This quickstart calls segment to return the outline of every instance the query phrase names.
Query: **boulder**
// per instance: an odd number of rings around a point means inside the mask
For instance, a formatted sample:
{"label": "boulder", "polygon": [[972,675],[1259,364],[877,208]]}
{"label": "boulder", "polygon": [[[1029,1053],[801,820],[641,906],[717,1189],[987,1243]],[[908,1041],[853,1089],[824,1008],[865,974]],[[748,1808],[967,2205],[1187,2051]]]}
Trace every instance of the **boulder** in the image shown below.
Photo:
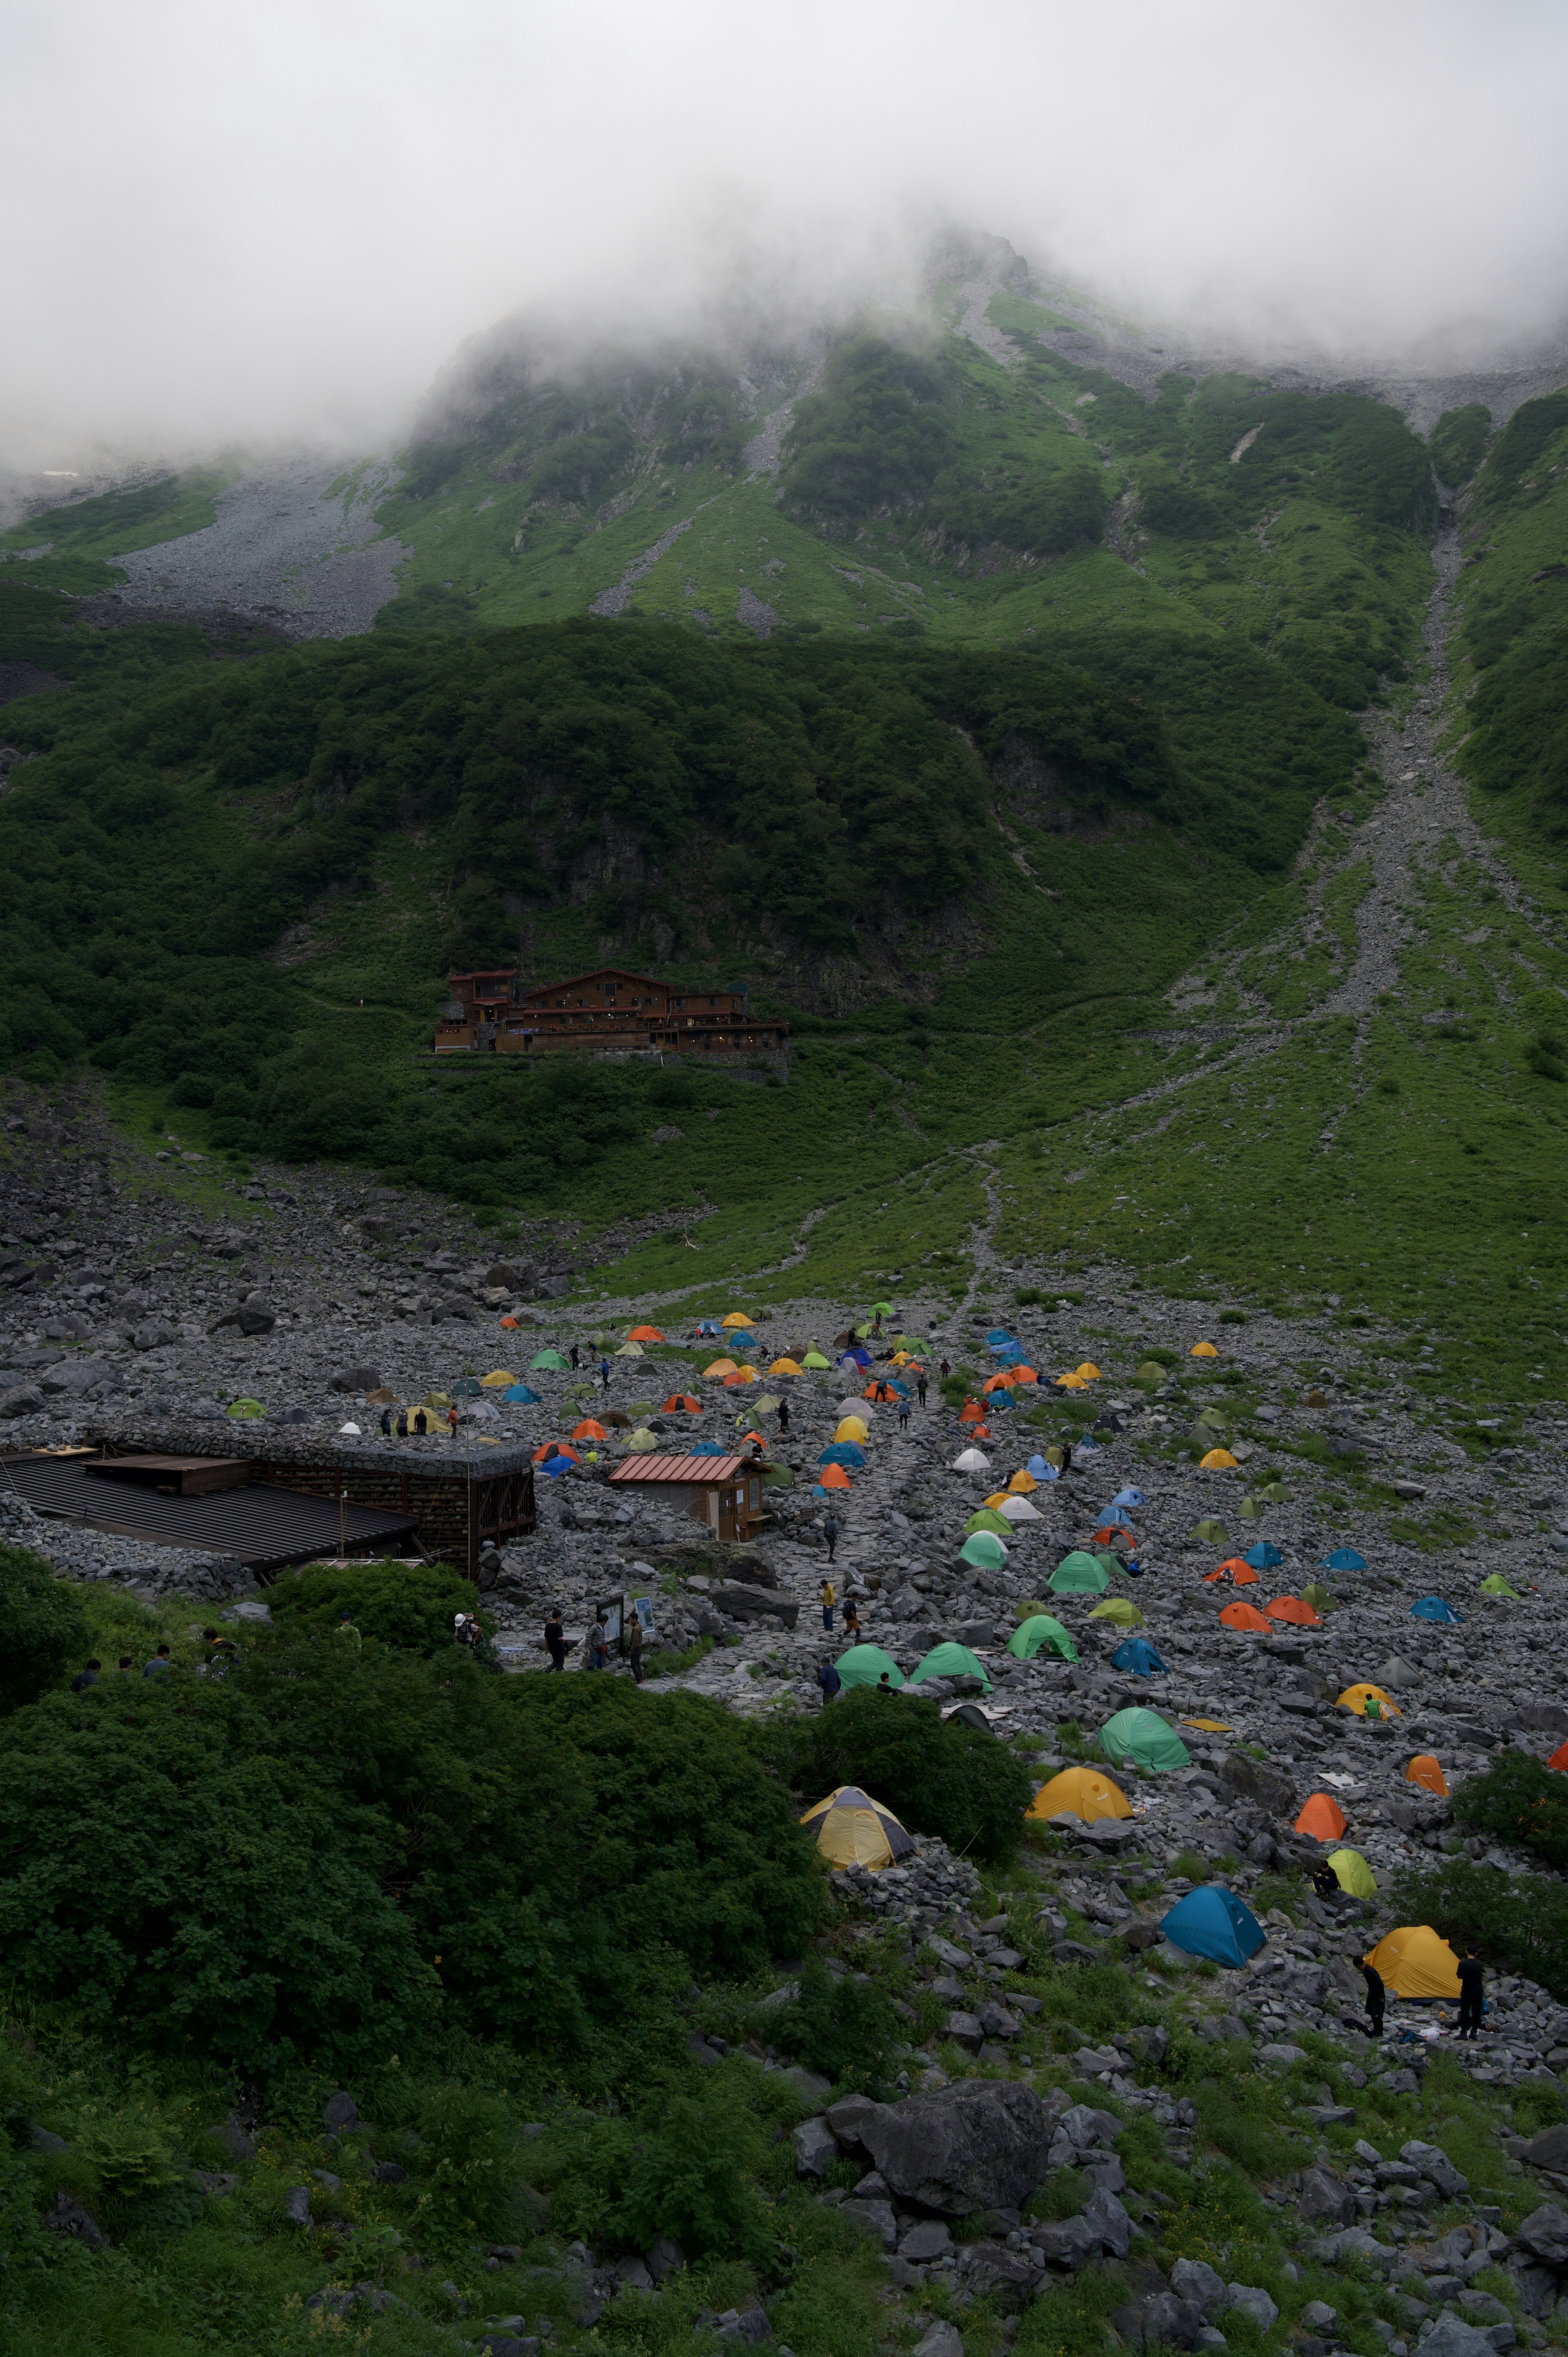
{"label": "boulder", "polygon": [[296,2186],[289,2190],[285,2198],[285,2214],[291,2222],[307,2230],[313,2223],[310,2207],[310,2191],[306,2186]]}
{"label": "boulder", "polygon": [[1568,2214],[1560,2205],[1550,2203],[1540,2206],[1517,2228],[1516,2238],[1519,2244],[1537,2259],[1555,2267],[1568,2267]]}
{"label": "boulder", "polygon": [[1229,2295],[1225,2313],[1238,2310],[1248,2317],[1262,2333],[1267,2333],[1278,2319],[1279,2310],[1268,2293],[1262,2288],[1232,2283],[1229,2287]]}
{"label": "boulder", "polygon": [[824,2112],[822,2118],[839,2144],[853,2158],[870,2158],[869,2148],[865,2140],[864,2130],[869,2119],[879,2115],[887,2108],[867,2095],[852,2095],[842,2099]]}
{"label": "boulder", "polygon": [[1562,1737],[1568,1736],[1568,1705],[1535,1702],[1519,1705],[1516,1715],[1520,1725],[1529,1729]]}
{"label": "boulder", "polygon": [[45,1405],[44,1396],[40,1391],[30,1385],[19,1385],[0,1395],[0,1417],[12,1419],[42,1412]]}
{"label": "boulder", "polygon": [[1255,2059],[1257,2062],[1270,2068],[1287,2069],[1306,2059],[1305,2050],[1293,2044],[1282,2042],[1271,2042],[1260,2046],[1256,2050]]}
{"label": "boulder", "polygon": [[650,2276],[656,2284],[661,2285],[687,2267],[688,2262],[682,2246],[671,2237],[660,2233],[645,2254],[645,2263]]}
{"label": "boulder", "polygon": [[1256,1760],[1243,1751],[1228,1752],[1219,1774],[1230,1793],[1251,1800],[1276,1816],[1285,1815],[1293,1810],[1294,1788],[1290,1778],[1275,1768]]}
{"label": "boulder", "polygon": [[797,1625],[800,1607],[797,1600],[766,1587],[736,1585],[725,1587],[711,1592],[709,1601],[716,1610],[736,1619],[777,1620],[791,1630]]}
{"label": "boulder", "polygon": [[62,2190],[58,2194],[50,2209],[42,2214],[42,2224],[49,2230],[68,2235],[93,2250],[107,2247],[108,2240],[89,2212]]}
{"label": "boulder", "polygon": [[338,1393],[360,1394],[381,1388],[381,1378],[379,1370],[368,1364],[357,1364],[346,1368],[330,1377],[328,1387]]}
{"label": "boulder", "polygon": [[915,2347],[911,2357],[964,2357],[964,2345],[959,2330],[950,2323],[940,2320],[930,2325]]}
{"label": "boulder", "polygon": [[1015,2311],[1027,2302],[1039,2279],[1039,2267],[1020,2254],[994,2244],[982,2243],[963,2246],[958,2254],[958,2267],[965,2288],[977,2298],[988,2298],[1004,2311]]}
{"label": "boulder", "polygon": [[857,2136],[896,2196],[934,2212],[961,2216],[990,2209],[1023,2208],[1043,2176],[1056,2123],[1039,2096],[1029,2087],[1008,2082],[968,2080],[943,2089],[915,2094],[892,2106],[873,2107],[858,2126]]}
{"label": "boulder", "polygon": [[1214,2322],[1229,2304],[1229,2288],[1216,2270],[1207,2263],[1181,2258],[1172,2266],[1170,2279],[1173,2292],[1182,2299],[1197,2307],[1204,2322]]}
{"label": "boulder", "polygon": [[1440,2317],[1432,2330],[1421,2343],[1422,2357],[1491,2357],[1495,2345],[1487,2331],[1466,2322],[1456,2316],[1445,2314]]}
{"label": "boulder", "polygon": [[726,2343],[738,2342],[746,2345],[761,2345],[773,2340],[773,2329],[764,2308],[754,2306],[728,2319],[722,2319],[717,2326],[718,2337]]}
{"label": "boulder", "polygon": [[1112,2323],[1123,2341],[1134,2348],[1172,2347],[1191,2350],[1206,2320],[1198,2307],[1171,2292],[1163,2292],[1121,2306],[1112,2311]]}
{"label": "boulder", "polygon": [[950,2230],[942,2220],[925,2220],[918,2222],[905,2233],[898,2244],[898,2255],[907,2261],[924,2265],[950,2255],[953,2248]]}
{"label": "boulder", "polygon": [[889,2202],[874,2199],[851,2199],[839,2205],[836,2214],[864,2227],[878,2240],[885,2250],[892,2251],[897,2240],[896,2217]]}
{"label": "boulder", "polygon": [[1401,2158],[1431,2180],[1444,2198],[1451,2200],[1469,2191],[1468,2178],[1456,2169],[1441,2148],[1430,2143],[1420,2140],[1410,2140],[1401,2147]]}
{"label": "boulder", "polygon": [[1542,2130],[1528,2142],[1520,2157],[1530,2166],[1568,2174],[1568,2124],[1557,2124]]}
{"label": "boulder", "polygon": [[1340,2226],[1352,2225],[1358,2214],[1356,2197],[1348,2185],[1332,2171],[1325,2168],[1311,2168],[1302,2173],[1295,2206],[1298,2215],[1310,2220],[1325,2220]]}
{"label": "boulder", "polygon": [[352,2128],[358,2120],[357,2104],[347,2092],[339,2090],[331,2093],[323,2104],[322,2116],[324,2128],[335,2134],[340,2134]]}
{"label": "boulder", "polygon": [[797,2173],[820,2179],[824,2176],[829,2164],[839,2158],[839,2145],[832,2130],[822,2118],[812,2118],[797,2126],[791,2134]]}

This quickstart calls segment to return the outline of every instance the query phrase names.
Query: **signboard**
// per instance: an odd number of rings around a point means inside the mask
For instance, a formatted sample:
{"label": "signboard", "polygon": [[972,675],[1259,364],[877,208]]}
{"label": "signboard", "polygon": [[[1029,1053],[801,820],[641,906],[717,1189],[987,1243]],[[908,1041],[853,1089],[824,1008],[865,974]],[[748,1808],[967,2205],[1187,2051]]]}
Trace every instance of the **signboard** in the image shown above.
{"label": "signboard", "polygon": [[607,1648],[613,1648],[619,1652],[625,1652],[624,1636],[625,1598],[623,1594],[597,1603],[596,1613],[605,1629]]}
{"label": "signboard", "polygon": [[632,1598],[632,1607],[642,1628],[645,1637],[656,1634],[652,1601],[649,1597]]}

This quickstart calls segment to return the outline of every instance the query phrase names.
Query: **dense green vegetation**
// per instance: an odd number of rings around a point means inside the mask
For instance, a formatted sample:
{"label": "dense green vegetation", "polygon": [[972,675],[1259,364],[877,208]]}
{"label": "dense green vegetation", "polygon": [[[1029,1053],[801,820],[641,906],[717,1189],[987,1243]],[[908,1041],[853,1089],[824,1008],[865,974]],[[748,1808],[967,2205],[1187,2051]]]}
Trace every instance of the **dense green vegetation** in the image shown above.
{"label": "dense green vegetation", "polygon": [[886,1697],[863,1689],[843,1694],[831,1709],[811,1718],[781,1723],[769,1742],[770,1756],[804,1803],[847,1783],[881,1796],[899,1795],[894,1805],[909,1831],[940,1835],[956,1852],[990,1864],[1006,1863],[1015,1853],[1021,1838],[1023,1813],[1032,1794],[1033,1781],[1026,1765],[990,1735],[954,1719],[944,1724],[938,1705],[912,1699],[889,1711]]}
{"label": "dense green vegetation", "polygon": [[79,1668],[90,1651],[90,1627],[74,1593],[56,1580],[46,1565],[25,1550],[0,1544],[0,1713],[31,1702],[63,1675],[68,1665]]}

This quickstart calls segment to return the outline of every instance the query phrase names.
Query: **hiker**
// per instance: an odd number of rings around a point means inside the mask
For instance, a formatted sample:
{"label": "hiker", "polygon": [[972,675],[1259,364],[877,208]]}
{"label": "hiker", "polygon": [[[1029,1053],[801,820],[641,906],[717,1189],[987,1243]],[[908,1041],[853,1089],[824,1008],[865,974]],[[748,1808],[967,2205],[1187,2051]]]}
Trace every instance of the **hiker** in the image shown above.
{"label": "hiker", "polygon": [[879,1341],[882,1338],[882,1318],[879,1311],[875,1318],[873,1327],[873,1339]]}
{"label": "hiker", "polygon": [[81,1693],[98,1683],[102,1663],[96,1658],[88,1660],[84,1669],[71,1681],[71,1692]]}
{"label": "hiker", "polygon": [[1369,2020],[1369,2035],[1379,2039],[1383,2035],[1386,1997],[1385,1986],[1375,1965],[1369,1962],[1363,1962],[1362,1968],[1367,1992],[1367,2009]]}
{"label": "hiker", "polygon": [[846,1638],[857,1642],[861,1634],[861,1629],[856,1602],[853,1593],[845,1596],[843,1606],[843,1626]]}
{"label": "hiker", "polygon": [[927,1405],[928,1381],[926,1374],[922,1372],[917,1377],[917,1389],[918,1404],[923,1410]]}
{"label": "hiker", "polygon": [[482,1641],[482,1631],[476,1617],[470,1614],[460,1612],[455,1616],[455,1639],[457,1643],[472,1651]]}
{"label": "hiker", "polygon": [[121,1674],[129,1674],[134,1672],[134,1665],[133,1657],[127,1653],[119,1657],[118,1669]]}
{"label": "hiker", "polygon": [[842,1689],[842,1680],[831,1657],[824,1655],[816,1674],[816,1681],[822,1695],[824,1705],[830,1702]]}
{"label": "hiker", "polygon": [[379,1421],[381,1437],[392,1437],[392,1414],[389,1406],[383,1406]]}
{"label": "hiker", "polygon": [[823,1631],[831,1634],[833,1627],[833,1616],[836,1598],[834,1587],[830,1578],[824,1577],[821,1588]]}
{"label": "hiker", "polygon": [[825,1517],[822,1526],[823,1537],[827,1546],[829,1566],[833,1564],[836,1547],[840,1533],[840,1525],[835,1514],[831,1512]]}
{"label": "hiker", "polygon": [[578,1371],[580,1363],[579,1347],[575,1343],[570,1346],[570,1363],[574,1372]]}
{"label": "hiker", "polygon": [[642,1656],[644,1641],[644,1633],[640,1617],[634,1610],[627,1632],[631,1673],[635,1683],[640,1685],[643,1682]]}
{"label": "hiker", "polygon": [[1460,1999],[1457,2034],[1461,2040],[1474,2040],[1478,2034],[1484,2010],[1484,1967],[1476,1945],[1466,1943],[1465,1953],[1457,1964],[1457,1975],[1460,1986]]}
{"label": "hiker", "polygon": [[564,1672],[566,1646],[560,1610],[557,1607],[553,1609],[544,1625],[543,1635],[544,1645],[550,1657],[550,1669],[554,1672]]}
{"label": "hiker", "polygon": [[1338,1898],[1339,1887],[1337,1878],[1326,1861],[1316,1866],[1311,1878],[1314,1889],[1319,1898]]}
{"label": "hiker", "polygon": [[944,1382],[949,1378],[950,1372],[950,1366],[948,1359],[944,1358],[940,1362],[940,1379]]}
{"label": "hiker", "polygon": [[358,1652],[363,1649],[361,1633],[353,1621],[351,1612],[345,1608],[340,1613],[333,1632],[335,1637],[348,1651]]}
{"label": "hiker", "polygon": [[601,1671],[608,1667],[608,1657],[607,1631],[602,1614],[597,1614],[585,1641],[586,1669]]}
{"label": "hiker", "polygon": [[447,1408],[446,1419],[450,1433],[455,1438],[458,1421],[458,1414],[456,1405],[454,1404]]}
{"label": "hiker", "polygon": [[898,1402],[897,1420],[900,1433],[908,1433],[910,1415],[910,1404],[907,1397],[900,1395]]}
{"label": "hiker", "polygon": [[601,1356],[599,1373],[602,1385],[607,1394],[610,1386],[611,1372],[607,1357]]}
{"label": "hiker", "polygon": [[428,1429],[428,1421],[425,1408],[422,1405],[415,1409],[413,1419],[413,1429],[416,1437],[424,1437]]}
{"label": "hiker", "polygon": [[875,1691],[880,1694],[890,1695],[894,1691],[890,1683],[890,1674],[885,1671],[881,1674]]}
{"label": "hiker", "polygon": [[173,1667],[170,1656],[170,1646],[166,1642],[160,1642],[156,1648],[155,1656],[144,1664],[143,1676],[159,1679],[171,1675]]}
{"label": "hiker", "polygon": [[787,1435],[789,1428],[789,1412],[788,1399],[781,1401],[778,1411],[779,1422],[779,1429],[781,1436]]}
{"label": "hiker", "polygon": [[1059,1470],[1060,1477],[1064,1478],[1070,1471],[1072,1461],[1072,1443],[1069,1441],[1062,1444],[1062,1461]]}

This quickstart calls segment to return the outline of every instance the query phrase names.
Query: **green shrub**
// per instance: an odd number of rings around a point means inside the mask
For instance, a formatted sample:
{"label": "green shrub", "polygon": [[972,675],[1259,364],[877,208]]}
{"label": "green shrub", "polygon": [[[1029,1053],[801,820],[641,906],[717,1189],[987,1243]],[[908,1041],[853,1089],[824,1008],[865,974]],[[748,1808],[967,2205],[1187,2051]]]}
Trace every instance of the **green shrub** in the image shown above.
{"label": "green shrub", "polygon": [[44,1560],[24,1548],[0,1544],[0,1712],[12,1711],[34,1700],[72,1664],[83,1663],[91,1650],[91,1628],[73,1588],[57,1577]]}
{"label": "green shrub", "polygon": [[749,2091],[727,2070],[682,2084],[657,2070],[630,2111],[607,2116],[575,2115],[552,2136],[536,2170],[540,2180],[552,2190],[552,2221],[556,2230],[595,2244],[645,2249],[659,2233],[670,2234],[693,2257],[763,2257],[768,2247],[765,2212],[754,2178],[767,2145],[747,2100]]}
{"label": "green shrub", "polygon": [[[476,1609],[478,1600],[472,1584],[447,1566],[394,1562],[356,1562],[340,1565],[318,1564],[280,1578],[269,1594],[274,1618],[279,1626],[320,1634],[337,1628],[342,1611],[348,1609],[360,1635],[386,1645],[430,1656],[452,1652],[456,1614]],[[478,1616],[489,1632],[487,1615]]]}
{"label": "green shrub", "polygon": [[865,1986],[851,1975],[835,1979],[819,1955],[808,1956],[798,1977],[799,1996],[789,2007],[768,2009],[768,2035],[780,2049],[846,2089],[886,2096],[897,2068],[892,2053],[905,2037],[890,1997],[875,1980]]}
{"label": "green shrub", "polygon": [[1482,1774],[1466,1780],[1453,1795],[1453,1813],[1457,1821],[1504,1840],[1530,1847],[1548,1864],[1560,1868],[1568,1864],[1568,1779],[1530,1752],[1510,1749],[1498,1753]]}
{"label": "green shrub", "polygon": [[1467,481],[1483,458],[1490,431],[1490,413],[1486,405],[1477,402],[1442,414],[1429,439],[1434,464],[1443,482],[1456,488]]}
{"label": "green shrub", "polygon": [[812,1719],[791,1722],[758,1737],[804,1802],[814,1801],[841,1784],[854,1783],[886,1804],[911,1831],[938,1835],[957,1851],[989,1863],[1003,1863],[1016,1852],[1033,1785],[1029,1770],[993,1736],[954,1720],[944,1724],[938,1705],[902,1695],[890,1698],[864,1690],[850,1691]]}

